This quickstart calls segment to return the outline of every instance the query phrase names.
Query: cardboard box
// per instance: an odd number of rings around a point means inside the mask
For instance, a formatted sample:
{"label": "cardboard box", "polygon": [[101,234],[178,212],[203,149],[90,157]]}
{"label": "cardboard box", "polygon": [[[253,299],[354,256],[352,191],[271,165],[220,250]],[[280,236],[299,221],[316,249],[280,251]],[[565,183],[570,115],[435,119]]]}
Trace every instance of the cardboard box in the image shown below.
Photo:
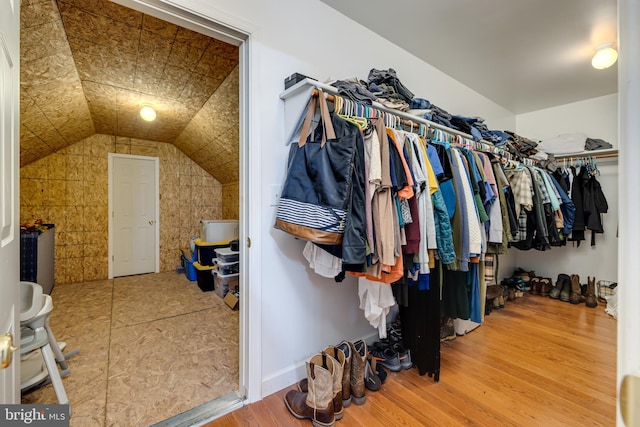
{"label": "cardboard box", "polygon": [[224,299],[223,299],[226,305],[233,310],[237,310],[239,307],[239,298],[235,296],[232,292],[228,292]]}

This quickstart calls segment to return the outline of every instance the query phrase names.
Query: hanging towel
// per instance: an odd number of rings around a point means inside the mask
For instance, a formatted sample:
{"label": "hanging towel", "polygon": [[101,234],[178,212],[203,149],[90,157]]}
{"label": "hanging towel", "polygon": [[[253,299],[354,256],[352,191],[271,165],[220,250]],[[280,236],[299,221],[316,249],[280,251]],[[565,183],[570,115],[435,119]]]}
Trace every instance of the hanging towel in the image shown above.
{"label": "hanging towel", "polygon": [[309,263],[309,265],[318,275],[329,278],[333,278],[339,274],[342,270],[342,260],[339,258],[332,255],[311,242],[307,242],[303,250],[303,255]]}
{"label": "hanging towel", "polygon": [[360,301],[359,307],[364,311],[365,317],[373,327],[378,329],[380,339],[385,339],[387,336],[386,318],[392,306],[396,303],[394,298],[392,289],[390,285],[385,283],[368,280],[367,278],[361,277],[358,280],[358,293]]}

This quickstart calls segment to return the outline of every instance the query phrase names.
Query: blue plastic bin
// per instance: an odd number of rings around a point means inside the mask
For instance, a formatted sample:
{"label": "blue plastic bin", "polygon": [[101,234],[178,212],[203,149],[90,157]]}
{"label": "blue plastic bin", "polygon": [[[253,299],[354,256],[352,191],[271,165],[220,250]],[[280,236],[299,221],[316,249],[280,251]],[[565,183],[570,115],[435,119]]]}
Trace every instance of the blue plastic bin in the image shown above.
{"label": "blue plastic bin", "polygon": [[185,275],[189,281],[196,281],[197,279],[197,275],[196,270],[193,264],[193,261],[188,260],[186,257],[182,256],[182,265],[184,269]]}

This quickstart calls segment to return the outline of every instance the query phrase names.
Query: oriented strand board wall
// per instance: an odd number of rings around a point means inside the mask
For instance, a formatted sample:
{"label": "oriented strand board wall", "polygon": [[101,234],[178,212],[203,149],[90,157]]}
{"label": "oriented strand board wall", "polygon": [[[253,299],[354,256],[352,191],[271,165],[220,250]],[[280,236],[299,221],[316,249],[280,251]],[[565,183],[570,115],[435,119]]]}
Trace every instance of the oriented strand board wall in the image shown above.
{"label": "oriented strand board wall", "polygon": [[208,172],[223,184],[232,183],[239,180],[239,82],[239,68],[235,67],[213,94],[175,140],[174,144],[189,157],[195,160]]}
{"label": "oriented strand board wall", "polygon": [[233,183],[223,184],[222,187],[222,211],[223,219],[239,219],[239,182],[231,182]]}
{"label": "oriented strand board wall", "polygon": [[103,135],[94,135],[26,166],[21,169],[21,222],[39,218],[56,225],[55,284],[73,283],[108,278],[108,153],[113,152],[160,157],[160,270],[172,270],[179,263],[180,247],[186,247],[190,238],[199,234],[199,220],[203,218],[212,219],[222,219],[222,185],[171,144]]}

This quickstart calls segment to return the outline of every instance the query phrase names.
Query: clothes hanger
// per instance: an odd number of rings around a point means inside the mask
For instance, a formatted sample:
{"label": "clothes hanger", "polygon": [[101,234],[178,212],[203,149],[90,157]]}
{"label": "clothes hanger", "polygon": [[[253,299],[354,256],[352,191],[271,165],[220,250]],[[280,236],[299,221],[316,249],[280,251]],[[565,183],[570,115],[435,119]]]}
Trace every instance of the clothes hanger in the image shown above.
{"label": "clothes hanger", "polygon": [[[342,112],[343,106],[346,100],[336,94],[334,97],[334,105],[337,105],[337,113],[341,118],[354,124],[361,130],[367,127],[369,123],[367,119],[359,115],[356,108],[355,115],[354,115],[349,112]],[[361,111],[364,113],[364,110]]]}
{"label": "clothes hanger", "polygon": [[591,159],[592,165],[595,172],[597,176],[600,176],[600,172],[598,168],[596,163],[595,162],[593,157],[589,158]]}

